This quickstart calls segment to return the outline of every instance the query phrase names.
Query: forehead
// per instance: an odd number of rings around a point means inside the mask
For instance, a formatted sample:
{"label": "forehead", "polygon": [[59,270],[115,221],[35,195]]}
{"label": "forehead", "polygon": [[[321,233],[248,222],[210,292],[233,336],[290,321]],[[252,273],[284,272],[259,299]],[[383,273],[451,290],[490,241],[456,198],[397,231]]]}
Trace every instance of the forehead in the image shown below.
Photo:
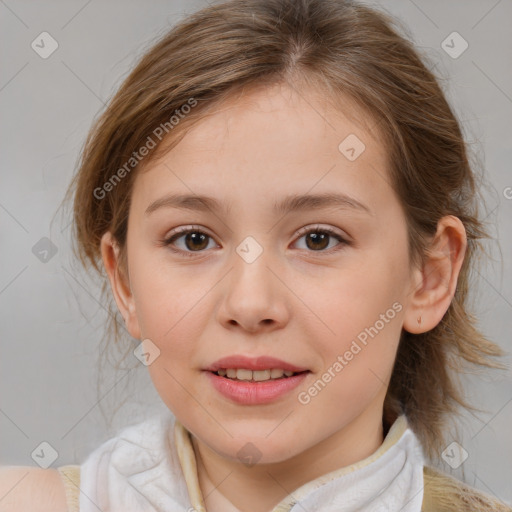
{"label": "forehead", "polygon": [[271,85],[253,85],[248,88],[237,89],[222,100],[206,106],[204,116],[190,127],[185,127],[187,141],[180,146],[196,146],[196,150],[217,150],[222,147],[223,140],[231,140],[251,133],[251,138],[244,138],[244,147],[252,140],[257,142],[263,138],[268,146],[269,141],[267,135],[270,128],[274,133],[279,131],[279,137],[273,139],[278,145],[288,141],[296,141],[308,136],[307,131],[315,137],[331,135],[326,143],[343,139],[343,130],[352,129],[371,143],[377,142],[384,146],[381,134],[377,129],[378,123],[367,110],[360,107],[352,98],[339,94],[335,98],[330,94],[323,93],[323,89],[315,90],[309,86],[300,88],[283,83]]}
{"label": "forehead", "polygon": [[195,193],[225,198],[230,191],[267,197],[292,193],[303,194],[314,187],[314,192],[323,192],[334,189],[372,200],[372,190],[389,188],[385,145],[375,128],[376,122],[348,98],[327,99],[316,91],[293,88],[282,83],[273,86],[255,87],[219,103],[197,122],[188,128],[183,138],[154,165],[149,164],[144,172],[137,174],[134,190],[146,203],[166,191]]}

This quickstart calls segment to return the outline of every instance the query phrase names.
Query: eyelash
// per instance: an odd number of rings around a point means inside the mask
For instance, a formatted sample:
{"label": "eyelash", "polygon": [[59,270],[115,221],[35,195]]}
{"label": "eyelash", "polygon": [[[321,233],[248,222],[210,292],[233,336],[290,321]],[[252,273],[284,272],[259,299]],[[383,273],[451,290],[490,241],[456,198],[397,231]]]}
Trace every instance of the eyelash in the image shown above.
{"label": "eyelash", "polygon": [[[187,228],[179,228],[176,232],[166,239],[162,240],[162,245],[168,247],[172,252],[177,253],[186,257],[194,257],[196,253],[204,252],[204,250],[200,251],[184,251],[180,249],[176,249],[172,247],[172,243],[178,239],[190,233],[197,233],[206,235],[208,238],[213,239],[212,237],[198,227],[191,227]],[[310,251],[307,252],[314,252],[331,254],[340,250],[345,246],[351,245],[351,243],[345,239],[331,228],[321,227],[323,228],[318,227],[314,228],[303,228],[299,230],[298,237],[299,239],[308,234],[313,233],[319,233],[328,235],[338,240],[340,244],[328,250]]]}

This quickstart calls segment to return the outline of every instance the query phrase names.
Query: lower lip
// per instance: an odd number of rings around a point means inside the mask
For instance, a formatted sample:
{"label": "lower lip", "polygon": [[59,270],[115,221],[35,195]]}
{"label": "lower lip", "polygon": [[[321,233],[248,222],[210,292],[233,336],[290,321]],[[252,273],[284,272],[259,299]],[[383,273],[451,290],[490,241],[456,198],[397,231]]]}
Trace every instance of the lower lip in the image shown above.
{"label": "lower lip", "polygon": [[225,397],[239,404],[252,405],[266,404],[278,399],[298,386],[306,377],[309,372],[305,372],[285,378],[276,379],[260,382],[241,381],[222,377],[210,371],[206,371],[207,375],[215,389]]}

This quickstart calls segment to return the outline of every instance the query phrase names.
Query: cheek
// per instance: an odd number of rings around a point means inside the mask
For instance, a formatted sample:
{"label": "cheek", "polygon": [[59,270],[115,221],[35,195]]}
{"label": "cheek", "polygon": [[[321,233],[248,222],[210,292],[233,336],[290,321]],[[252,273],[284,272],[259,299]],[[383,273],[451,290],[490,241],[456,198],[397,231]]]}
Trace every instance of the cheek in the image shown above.
{"label": "cheek", "polygon": [[209,317],[204,313],[205,298],[214,285],[214,278],[204,273],[202,278],[193,275],[192,268],[184,268],[172,263],[170,259],[166,257],[164,248],[134,254],[131,261],[133,265],[130,269],[130,274],[136,310],[143,336],[151,339],[165,350],[168,346],[172,345],[179,355],[182,351],[187,351],[190,346],[189,340],[200,338],[204,321]]}
{"label": "cheek", "polygon": [[[156,306],[149,308],[142,313],[145,327],[144,332],[145,336],[153,341],[160,353],[148,368],[154,387],[165,404],[173,411],[189,410],[191,396],[197,395],[195,388],[200,371],[195,365],[198,347],[197,340],[201,338],[204,328],[198,318],[197,307],[193,309],[184,301],[170,305],[163,300],[160,307]],[[148,297],[149,302],[152,298]]]}
{"label": "cheek", "polygon": [[346,340],[351,337],[355,336],[366,327],[370,327],[384,314],[389,310],[387,317],[396,317],[396,308],[392,309],[395,302],[401,302],[401,291],[403,287],[403,276],[397,275],[392,262],[388,265],[382,264],[382,259],[378,259],[378,266],[368,258],[368,264],[362,261],[356,266],[347,264],[346,269],[340,266],[337,270],[332,270],[322,283],[303,281],[303,288],[297,287],[297,295],[304,298],[304,302],[309,306],[311,311],[317,314],[318,324],[322,325],[327,337],[333,339],[337,338]]}
{"label": "cheek", "polygon": [[203,282],[193,281],[183,273],[167,265],[152,264],[148,262],[137,266],[136,258],[133,258],[134,267],[131,274],[132,286],[137,316],[143,339],[150,339],[159,351],[159,355],[148,367],[150,376],[157,391],[165,403],[174,410],[191,398],[186,389],[191,390],[191,371],[196,360],[197,340],[201,339],[208,317],[205,310],[206,302],[204,298],[210,288]]}
{"label": "cheek", "polygon": [[[309,339],[315,340],[315,350],[320,354],[325,369],[337,375],[344,375],[343,379],[348,379],[358,386],[370,381],[387,381],[392,368],[401,332],[403,320],[403,286],[406,279],[405,270],[406,261],[398,254],[394,254],[389,247],[387,251],[353,254],[358,259],[352,263],[345,259],[346,267],[331,273],[334,278],[325,281],[325,286],[315,288],[319,291],[313,295],[309,294],[307,303],[312,305],[312,310],[318,314],[318,320],[309,323],[310,328]],[[334,367],[339,355],[343,358],[341,370],[339,364]]]}
{"label": "cheek", "polygon": [[401,332],[401,305],[398,301],[389,307],[380,308],[376,301],[369,301],[364,310],[347,308],[344,313],[338,315],[338,319],[334,326],[338,336],[324,337],[322,342],[318,337],[316,350],[321,351],[323,367],[318,369],[316,379],[311,388],[305,392],[312,397],[319,395],[317,405],[320,410],[332,410],[332,407],[340,407],[339,412],[358,414],[380,393],[384,393],[388,385],[394,363]]}

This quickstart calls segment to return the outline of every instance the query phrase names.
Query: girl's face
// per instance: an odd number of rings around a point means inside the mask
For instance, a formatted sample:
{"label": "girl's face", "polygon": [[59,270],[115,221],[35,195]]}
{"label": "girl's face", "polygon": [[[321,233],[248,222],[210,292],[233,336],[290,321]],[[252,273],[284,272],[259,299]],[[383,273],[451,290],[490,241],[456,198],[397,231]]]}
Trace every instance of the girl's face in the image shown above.
{"label": "girl's face", "polygon": [[[385,146],[353,118],[360,114],[348,100],[343,106],[350,119],[322,103],[314,94],[298,93],[283,85],[253,90],[203,119],[160,161],[136,176],[129,216],[127,249],[130,289],[126,299],[133,316],[126,321],[132,336],[145,341],[151,377],[161,398],[186,428],[211,451],[234,460],[248,457],[259,463],[284,461],[316,446],[332,449],[343,436],[351,436],[350,450],[381,429],[382,407],[414,283],[409,269],[406,223],[400,203],[389,184]],[[238,381],[211,372],[218,369],[258,369],[258,373],[237,372]],[[291,368],[305,371],[296,376],[267,381],[248,382],[242,379],[267,379]],[[248,360],[220,361],[234,356]]]}

